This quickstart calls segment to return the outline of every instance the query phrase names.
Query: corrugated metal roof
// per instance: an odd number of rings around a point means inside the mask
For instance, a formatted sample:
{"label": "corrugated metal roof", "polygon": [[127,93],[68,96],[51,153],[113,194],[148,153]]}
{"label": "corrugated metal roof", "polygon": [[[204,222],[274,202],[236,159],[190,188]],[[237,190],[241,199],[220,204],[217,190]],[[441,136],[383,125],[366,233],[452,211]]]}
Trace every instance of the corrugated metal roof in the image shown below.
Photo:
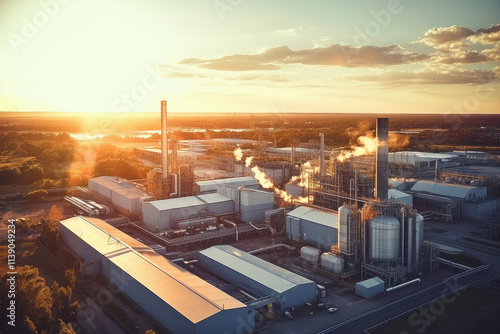
{"label": "corrugated metal roof", "polygon": [[378,277],[374,277],[357,283],[356,284],[360,285],[368,289],[385,283],[383,280]]}
{"label": "corrugated metal roof", "polygon": [[191,273],[179,267],[158,254],[148,247],[101,220],[93,218],[73,217],[59,222],[88,244],[99,252],[149,290],[174,308],[192,322],[197,323],[225,309],[243,308],[247,306]]}
{"label": "corrugated metal roof", "polygon": [[214,185],[229,184],[241,186],[254,185],[258,185],[258,183],[256,179],[250,176],[246,176],[248,177],[240,177],[230,178],[211,180],[203,181],[199,181],[195,183],[201,188],[202,187],[210,186]]}
{"label": "corrugated metal roof", "polygon": [[468,194],[471,190],[479,188],[470,186],[455,184],[440,183],[432,181],[418,181],[411,189],[411,191],[423,192],[427,192],[432,194],[445,196],[459,198],[466,198]]}
{"label": "corrugated metal roof", "polygon": [[261,259],[231,246],[225,245],[214,246],[199,252],[199,253],[216,261],[254,280],[278,293],[282,293],[299,285],[313,283],[310,280]]}
{"label": "corrugated metal roof", "polygon": [[160,200],[148,202],[160,211],[191,207],[201,205],[219,203],[224,202],[231,201],[231,199],[217,193],[212,193],[210,194],[205,194],[201,195],[184,197]]}
{"label": "corrugated metal roof", "polygon": [[411,195],[401,191],[394,189],[389,189],[388,192],[388,196],[389,198],[400,199],[410,197],[410,198],[412,197]]}
{"label": "corrugated metal roof", "polygon": [[455,155],[451,154],[435,153],[429,152],[409,151],[400,151],[391,153],[388,154],[408,155],[415,156],[422,159],[430,159],[434,160],[439,159],[455,159],[458,157]]}
{"label": "corrugated metal roof", "polygon": [[301,206],[289,212],[287,215],[297,218],[306,220],[329,227],[338,228],[338,215],[331,213],[326,212],[303,206]]}
{"label": "corrugated metal roof", "polygon": [[132,184],[123,179],[116,177],[102,176],[90,179],[90,180],[98,184],[114,191],[130,199],[134,199],[138,198],[147,197],[148,195],[143,191]]}

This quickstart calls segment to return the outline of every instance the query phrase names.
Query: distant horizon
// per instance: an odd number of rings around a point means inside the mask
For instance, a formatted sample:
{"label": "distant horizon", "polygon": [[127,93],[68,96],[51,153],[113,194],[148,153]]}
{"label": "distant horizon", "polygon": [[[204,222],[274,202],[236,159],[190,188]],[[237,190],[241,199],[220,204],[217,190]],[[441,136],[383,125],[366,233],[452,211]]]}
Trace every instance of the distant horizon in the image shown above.
{"label": "distant horizon", "polygon": [[[177,117],[188,114],[197,115],[228,115],[228,114],[237,116],[250,115],[274,115],[278,114],[295,115],[362,115],[374,117],[382,117],[386,115],[390,117],[410,115],[434,115],[438,116],[445,115],[465,115],[464,118],[470,116],[500,116],[500,113],[474,113],[470,114],[464,113],[458,114],[454,114],[447,112],[440,113],[434,112],[387,112],[383,113],[365,112],[284,112],[265,112],[261,111],[253,112],[236,112],[222,111],[218,112],[214,111],[207,112],[203,111],[192,111],[182,112],[168,111],[168,115]],[[0,111],[0,117],[5,117],[6,114],[14,114],[18,113],[27,114],[48,114],[67,115],[71,114],[82,115],[106,114],[108,116],[117,116],[121,114],[120,112],[107,111],[95,111],[91,112],[73,111]],[[160,117],[160,110],[157,111],[132,111],[125,113],[128,115],[147,115],[149,116]]]}

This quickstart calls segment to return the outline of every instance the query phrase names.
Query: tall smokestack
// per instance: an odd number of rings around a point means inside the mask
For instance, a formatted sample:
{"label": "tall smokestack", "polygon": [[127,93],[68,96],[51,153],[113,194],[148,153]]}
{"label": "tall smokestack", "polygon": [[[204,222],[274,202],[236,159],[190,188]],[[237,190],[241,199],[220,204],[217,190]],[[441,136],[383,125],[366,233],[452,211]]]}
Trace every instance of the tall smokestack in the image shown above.
{"label": "tall smokestack", "polygon": [[324,133],[321,133],[319,134],[320,138],[320,176],[324,176],[325,174],[325,159],[324,152]]}
{"label": "tall smokestack", "polygon": [[162,178],[167,181],[168,175],[168,151],[167,128],[167,101],[162,99],[161,104],[161,151],[162,173]]}
{"label": "tall smokestack", "polygon": [[388,171],[389,167],[388,160],[388,118],[377,118],[376,129],[376,134],[378,141],[376,156],[376,178],[375,193],[375,197],[381,199],[379,200],[384,200],[388,199]]}

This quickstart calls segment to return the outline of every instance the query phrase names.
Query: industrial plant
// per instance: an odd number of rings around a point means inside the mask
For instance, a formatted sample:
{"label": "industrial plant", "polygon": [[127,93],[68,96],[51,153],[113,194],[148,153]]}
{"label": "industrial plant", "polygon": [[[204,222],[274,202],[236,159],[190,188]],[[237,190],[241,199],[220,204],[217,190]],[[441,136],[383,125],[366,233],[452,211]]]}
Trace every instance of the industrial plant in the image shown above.
{"label": "industrial plant", "polygon": [[[284,317],[290,319],[297,310],[310,308],[308,314],[320,312],[324,305],[333,313],[339,308],[332,287],[340,287],[360,299],[373,297],[420,281],[423,274],[437,272],[442,261],[439,244],[427,242],[424,233],[426,220],[442,221],[445,225],[462,219],[483,220],[485,233],[496,233],[487,220],[499,213],[500,201],[490,196],[498,194],[500,183],[496,175],[482,175],[473,168],[461,171],[465,161],[481,162],[486,158],[479,152],[447,152],[443,154],[408,151],[390,152],[389,118],[376,118],[375,134],[370,132],[358,139],[358,146],[347,148],[326,147],[323,133],[318,133],[319,145],[303,147],[296,141],[292,147],[275,147],[273,142],[229,139],[180,141],[169,137],[166,101],[161,101],[161,148],[134,149],[138,156],[157,165],[144,180],[126,180],[110,175],[90,179],[87,187],[77,187],[74,195],[65,198],[81,216],[60,221],[61,239],[81,260],[80,275],[101,275],[109,279],[112,269],[131,277],[130,284],[118,288],[172,333],[251,333],[268,321],[273,322]],[[206,152],[210,149],[232,155],[211,156]],[[247,241],[244,248],[239,246],[242,240]]]}

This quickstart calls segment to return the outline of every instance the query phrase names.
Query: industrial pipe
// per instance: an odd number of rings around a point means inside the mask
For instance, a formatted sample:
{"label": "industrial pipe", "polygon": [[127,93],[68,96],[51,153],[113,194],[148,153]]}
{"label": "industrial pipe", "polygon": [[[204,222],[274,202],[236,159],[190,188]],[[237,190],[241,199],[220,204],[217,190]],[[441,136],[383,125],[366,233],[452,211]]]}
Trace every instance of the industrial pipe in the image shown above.
{"label": "industrial pipe", "polygon": [[401,284],[390,288],[386,289],[386,292],[390,292],[401,288],[412,284],[415,283],[420,282],[420,278],[415,279]]}
{"label": "industrial pipe", "polygon": [[233,222],[228,220],[229,219],[223,219],[223,222],[227,223],[234,226],[236,231],[235,237],[237,242],[239,240],[238,235],[238,229],[237,225]]}

